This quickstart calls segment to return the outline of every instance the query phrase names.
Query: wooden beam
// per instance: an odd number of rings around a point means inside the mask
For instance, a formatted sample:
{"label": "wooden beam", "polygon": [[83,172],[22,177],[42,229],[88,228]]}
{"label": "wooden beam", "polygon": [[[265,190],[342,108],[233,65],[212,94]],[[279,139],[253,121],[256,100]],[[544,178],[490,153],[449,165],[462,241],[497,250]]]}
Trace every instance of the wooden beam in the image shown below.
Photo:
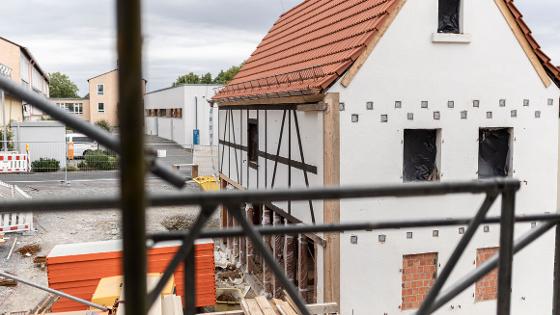
{"label": "wooden beam", "polygon": [[341,81],[341,85],[345,87],[349,86],[352,80],[358,72],[369,57],[378,43],[384,35],[386,31],[392,23],[400,11],[406,1],[407,0],[397,0],[391,7],[387,9],[388,15],[389,16],[383,17],[383,22],[379,26],[375,34],[362,53],[356,60],[344,76]]}
{"label": "wooden beam", "polygon": [[325,111],[327,106],[324,102],[320,102],[316,103],[306,104],[297,105],[296,110],[299,111],[307,112],[316,111]]}
{"label": "wooden beam", "polygon": [[222,173],[220,173],[219,176],[219,178],[228,184],[232,186],[236,189],[241,190],[246,190],[245,187],[244,187],[234,180]]}
{"label": "wooden beam", "polygon": [[[291,224],[303,223],[302,221],[292,216],[284,210],[270,203],[266,203],[266,206],[270,208],[273,212],[278,214],[286,219]],[[234,180],[222,173],[220,173],[219,178],[224,182],[239,190],[246,190],[246,188],[242,186]],[[326,247],[326,242],[323,238],[316,234],[312,233],[305,233],[305,235],[311,239],[317,244],[323,247]]]}
{"label": "wooden beam", "polygon": [[304,235],[300,234],[298,238],[299,238],[298,247],[298,259],[297,272],[298,286],[300,294],[303,298],[305,302],[309,302],[308,274],[308,263],[307,259],[308,239]]}
{"label": "wooden beam", "polygon": [[[328,93],[325,98],[325,103],[329,105],[323,116],[323,183],[325,187],[340,185],[340,128],[339,93]],[[340,237],[338,233],[325,233],[327,244],[324,250],[324,302],[335,302],[340,305]],[[336,224],[340,223],[340,200],[324,200],[323,217],[324,224]]]}
{"label": "wooden beam", "polygon": [[324,95],[320,94],[320,90],[314,90],[312,94],[307,95],[303,95],[280,97],[269,97],[250,99],[241,100],[235,101],[219,101],[219,106],[233,106],[256,105],[261,105],[265,106],[267,105],[296,104],[315,103],[321,101],[324,97]]}
{"label": "wooden beam", "polygon": [[552,83],[552,81],[535,52],[531,46],[512,13],[504,0],[495,0],[495,2],[504,17],[510,28],[513,31],[514,35],[520,44],[527,57],[528,57],[544,85],[548,88]]}

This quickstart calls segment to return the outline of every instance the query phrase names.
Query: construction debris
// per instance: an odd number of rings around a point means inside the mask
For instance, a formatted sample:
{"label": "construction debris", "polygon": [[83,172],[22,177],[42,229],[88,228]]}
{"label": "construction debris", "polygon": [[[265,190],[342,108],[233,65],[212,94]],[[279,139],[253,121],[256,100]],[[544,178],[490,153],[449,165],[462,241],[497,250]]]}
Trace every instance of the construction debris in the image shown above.
{"label": "construction debris", "polygon": [[8,261],[11,257],[14,249],[17,242],[17,237],[15,237],[9,252],[7,256],[6,257],[6,261]]}
{"label": "construction debris", "polygon": [[39,268],[43,270],[47,268],[46,267],[47,260],[46,256],[36,256],[33,260],[34,265]]}
{"label": "construction debris", "polygon": [[190,229],[194,222],[194,218],[190,216],[182,215],[175,215],[164,218],[161,223],[168,231],[185,231]]}
{"label": "construction debris", "polygon": [[38,244],[30,244],[21,247],[16,251],[19,253],[23,256],[29,257],[41,251],[41,246]]}
{"label": "construction debris", "polygon": [[0,278],[0,286],[9,287],[13,287],[17,286],[17,282],[15,280],[6,278]]}

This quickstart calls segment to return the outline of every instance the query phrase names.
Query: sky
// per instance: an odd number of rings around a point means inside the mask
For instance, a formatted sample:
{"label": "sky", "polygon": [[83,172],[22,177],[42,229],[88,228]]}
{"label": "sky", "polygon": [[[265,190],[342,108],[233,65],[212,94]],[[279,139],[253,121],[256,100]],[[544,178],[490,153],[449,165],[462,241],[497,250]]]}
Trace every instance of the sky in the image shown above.
{"label": "sky", "polygon": [[[148,82],[148,91],[170,86],[178,76],[189,72],[217,74],[221,70],[239,64],[249,56],[280,14],[303,0],[144,0],[143,14],[144,52],[144,75]],[[43,69],[48,72],[64,72],[79,86],[81,96],[87,94],[87,79],[115,68],[117,63],[115,48],[115,0],[2,0],[2,12],[0,16],[0,35],[29,48]],[[556,64],[560,65],[560,0],[516,0],[516,4],[520,8],[539,43]]]}

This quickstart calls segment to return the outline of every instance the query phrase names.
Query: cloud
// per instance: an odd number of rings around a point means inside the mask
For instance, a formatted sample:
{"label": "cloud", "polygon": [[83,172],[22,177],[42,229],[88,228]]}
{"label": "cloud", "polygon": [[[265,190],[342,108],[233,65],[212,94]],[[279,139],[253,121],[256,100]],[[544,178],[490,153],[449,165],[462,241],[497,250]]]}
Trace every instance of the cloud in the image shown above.
{"label": "cloud", "polygon": [[[180,75],[192,71],[199,73],[211,72],[215,74],[220,70],[240,63],[250,55],[258,43],[281,13],[302,1],[299,0],[143,0],[143,32],[145,37],[144,60],[144,72],[148,82],[148,89],[152,90],[168,86]],[[80,94],[87,94],[87,79],[115,67],[117,62],[115,47],[115,0],[80,1],[76,0],[3,0],[0,24],[0,35],[28,47],[45,70],[49,72],[61,71],[68,74],[80,88]],[[560,19],[556,18],[560,10],[560,0],[516,0],[533,32],[547,53],[560,65]]]}

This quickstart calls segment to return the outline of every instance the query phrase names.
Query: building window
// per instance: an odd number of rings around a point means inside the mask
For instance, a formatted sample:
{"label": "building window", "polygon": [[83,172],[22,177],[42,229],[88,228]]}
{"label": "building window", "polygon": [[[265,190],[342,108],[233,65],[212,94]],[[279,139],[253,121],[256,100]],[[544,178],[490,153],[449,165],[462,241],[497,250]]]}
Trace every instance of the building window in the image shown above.
{"label": "building window", "polygon": [[[497,288],[498,268],[496,268],[475,283],[475,301],[480,301],[497,300]],[[476,254],[476,264],[477,268],[483,263],[488,260],[498,252],[498,247],[491,248],[483,248],[477,249]]]}
{"label": "building window", "polygon": [[104,95],[104,86],[103,84],[99,84],[98,86],[97,84],[97,95]]}
{"label": "building window", "polygon": [[449,33],[460,34],[460,0],[439,0],[438,28],[438,33]]}
{"label": "building window", "polygon": [[75,103],[73,107],[73,113],[79,115],[83,114],[83,104],[81,103]]}
{"label": "building window", "polygon": [[98,112],[102,113],[106,112],[105,111],[104,103],[98,103]]}
{"label": "building window", "polygon": [[511,157],[511,139],[512,129],[508,128],[481,128],[479,131],[479,147],[478,170],[478,177],[482,179],[496,177],[506,177],[510,175]]}
{"label": "building window", "polygon": [[439,145],[440,131],[437,129],[404,129],[404,145],[403,168],[403,178],[405,182],[410,181],[435,181],[439,180]]}
{"label": "building window", "polygon": [[257,120],[253,119],[248,119],[248,127],[247,138],[248,148],[247,152],[249,165],[253,167],[256,167],[258,163],[258,125]]}
{"label": "building window", "polygon": [[403,310],[418,309],[435,281],[437,274],[438,253],[422,253],[424,254],[403,255],[402,276],[402,302],[401,309]]}

